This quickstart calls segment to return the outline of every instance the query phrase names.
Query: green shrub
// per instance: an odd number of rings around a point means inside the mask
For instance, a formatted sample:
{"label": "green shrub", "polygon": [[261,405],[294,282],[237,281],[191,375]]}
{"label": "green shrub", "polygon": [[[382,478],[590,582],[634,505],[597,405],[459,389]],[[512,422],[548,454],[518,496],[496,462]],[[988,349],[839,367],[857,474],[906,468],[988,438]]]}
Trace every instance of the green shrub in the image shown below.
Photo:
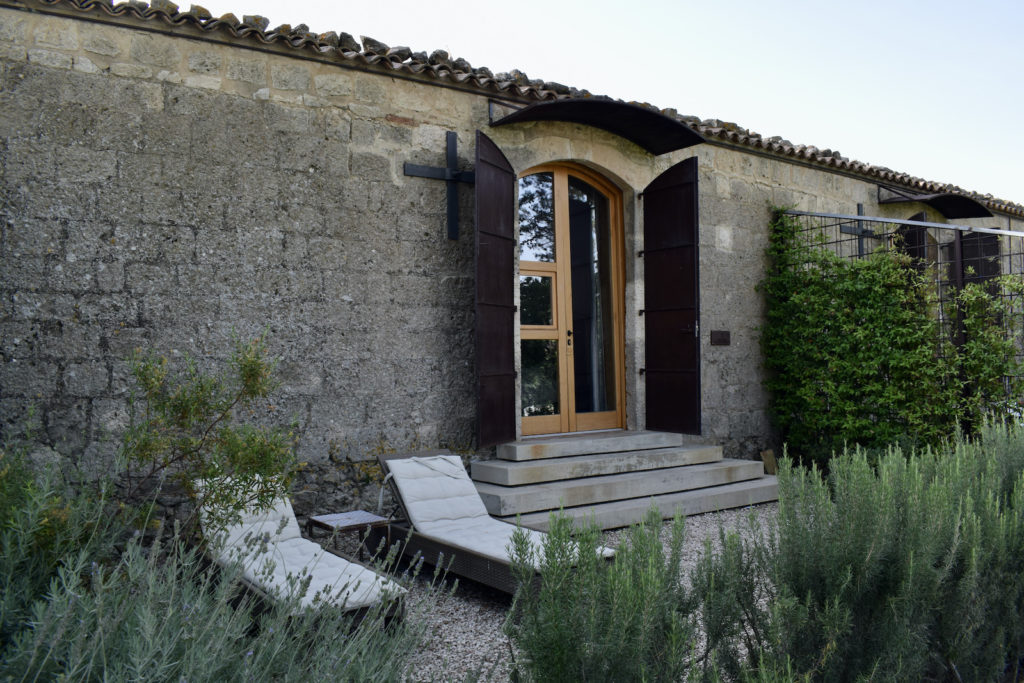
{"label": "green shrub", "polygon": [[[234,423],[239,410],[252,409],[258,401],[266,399],[275,386],[272,376],[273,364],[267,360],[264,339],[260,338],[238,343],[230,361],[230,373],[218,376],[201,372],[193,361],[186,359],[183,368],[174,373],[166,357],[138,354],[130,362],[139,392],[132,404],[132,421],[124,437],[122,452],[126,467],[121,495],[130,503],[153,501],[168,485],[184,492],[206,511],[207,523],[212,529],[224,524],[246,507],[264,507],[286,493],[295,469],[294,434],[283,428]],[[197,487],[198,481],[207,482],[201,492]]]}
{"label": "green shrub", "polygon": [[[683,522],[676,520],[668,554],[657,539],[658,513],[630,532],[614,563],[602,569],[591,557],[598,535],[590,529],[574,542],[566,520],[553,519],[552,536],[539,558],[539,589],[518,592],[507,631],[520,652],[520,670],[530,680],[852,681],[857,680],[916,681],[925,680],[1018,681],[1024,671],[1024,425],[984,424],[975,439],[961,437],[945,448],[906,454],[896,447],[873,459],[858,449],[833,459],[827,476],[785,461],[779,475],[779,509],[775,523],[763,530],[753,526],[745,537],[721,532],[719,548],[707,544],[692,574],[685,576],[678,563]],[[528,548],[516,546],[522,581],[532,577]]]}
{"label": "green shrub", "polygon": [[832,460],[828,477],[786,465],[780,474],[780,499],[773,576],[778,595],[774,609],[779,639],[775,646],[776,664],[788,656],[793,666],[822,680],[847,680],[863,677],[890,680],[919,680],[948,676],[968,680],[1000,680],[1024,658],[1024,480],[1024,433],[1019,426],[987,425],[976,441],[961,439],[946,452],[926,452],[908,456],[895,448],[872,464],[864,453],[854,452]]}
{"label": "green shrub", "polygon": [[92,565],[80,554],[61,567],[46,599],[34,603],[30,629],[23,630],[4,654],[0,671],[17,679],[117,680],[318,681],[402,681],[410,656],[423,636],[423,622],[414,615],[400,623],[384,626],[384,610],[373,610],[357,627],[350,616],[329,608],[293,616],[298,599],[275,601],[267,609],[250,595],[240,595],[231,571],[212,573],[195,551],[176,540],[167,549],[131,542],[115,566]]}
{"label": "green shrub", "polygon": [[92,494],[71,499],[53,472],[41,473],[32,470],[22,449],[17,444],[0,447],[0,650],[6,647],[15,633],[23,628],[32,604],[44,595],[63,563],[71,556],[82,556],[91,561],[104,559],[113,555],[115,543],[123,538],[118,525],[105,511],[106,507],[102,488],[99,499]]}
{"label": "green shrub", "polygon": [[760,658],[771,651],[773,627],[770,608],[775,593],[771,578],[771,556],[760,527],[752,517],[748,524],[746,539],[736,532],[727,533],[719,528],[719,546],[716,550],[708,538],[691,577],[693,599],[696,605],[698,631],[704,635],[700,671],[703,680],[740,680]]}
{"label": "green shrub", "polygon": [[[517,533],[513,541],[514,569],[522,587],[516,594],[505,630],[521,654],[516,669],[525,680],[542,681],[677,681],[688,670],[695,641],[691,602],[680,567],[684,525],[680,517],[674,522],[667,554],[659,538],[663,523],[657,510],[650,511],[644,522],[630,529],[612,564],[604,560],[596,552],[601,536],[595,527],[586,527],[574,536],[570,519],[555,514],[541,554],[534,553],[525,534]],[[540,569],[539,585],[534,585],[534,566]]]}
{"label": "green shrub", "polygon": [[[761,287],[767,303],[766,322],[761,331],[772,417],[791,453],[805,461],[822,464],[849,444],[877,450],[898,442],[911,446],[937,445],[960,426],[973,431],[986,413],[1012,414],[1020,392],[1016,341],[1003,327],[1014,318],[1012,300],[992,293],[1001,289],[1021,294],[1021,281],[1005,277],[983,283],[970,283],[951,296],[951,308],[958,312],[951,330],[942,330],[936,312],[939,296],[927,270],[918,269],[910,257],[895,250],[879,249],[860,259],[846,259],[823,247],[807,241],[794,218],[777,209],[770,227],[769,268]],[[950,332],[962,331],[960,342],[955,344]]]}
{"label": "green shrub", "polygon": [[810,460],[826,460],[847,443],[880,448],[907,434],[923,443],[936,443],[954,424],[959,387],[955,372],[940,360],[938,321],[931,311],[937,301],[926,277],[911,266],[909,258],[896,252],[879,250],[859,260],[844,259],[830,250],[805,243],[793,218],[777,210],[771,226],[768,276],[761,286],[767,302],[766,323],[762,330],[762,343],[768,375],[765,384],[771,394],[771,413],[791,451]]}
{"label": "green shrub", "polygon": [[50,478],[37,479],[24,461],[5,452],[0,460],[0,508],[4,528],[0,532],[0,618],[4,630],[0,646],[0,680],[164,680],[399,681],[408,675],[409,657],[423,640],[425,623],[417,610],[432,604],[429,596],[400,623],[385,624],[387,606],[373,610],[356,626],[352,616],[330,608],[295,616],[299,596],[269,603],[241,590],[234,569],[215,569],[177,535],[166,544],[143,545],[144,536],[135,532],[90,490],[79,494],[59,489]]}

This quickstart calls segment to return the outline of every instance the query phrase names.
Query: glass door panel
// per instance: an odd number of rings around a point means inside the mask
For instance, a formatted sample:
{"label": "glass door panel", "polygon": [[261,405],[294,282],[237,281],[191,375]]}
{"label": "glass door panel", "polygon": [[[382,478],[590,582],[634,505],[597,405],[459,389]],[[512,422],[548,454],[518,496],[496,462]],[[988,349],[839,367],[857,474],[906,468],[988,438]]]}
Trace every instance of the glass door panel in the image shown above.
{"label": "glass door panel", "polygon": [[569,202],[572,304],[572,339],[573,347],[575,412],[588,413],[609,411],[616,409],[614,377],[614,341],[611,282],[610,236],[607,198],[593,187],[578,178],[569,177]]}
{"label": "glass door panel", "polygon": [[620,427],[624,424],[620,397],[623,380],[622,324],[621,205],[613,187],[599,187],[603,181],[583,172],[552,166],[519,178],[521,386],[522,426],[523,435]]}
{"label": "glass door panel", "polygon": [[520,275],[520,324],[526,326],[554,326],[553,277],[541,275]]}

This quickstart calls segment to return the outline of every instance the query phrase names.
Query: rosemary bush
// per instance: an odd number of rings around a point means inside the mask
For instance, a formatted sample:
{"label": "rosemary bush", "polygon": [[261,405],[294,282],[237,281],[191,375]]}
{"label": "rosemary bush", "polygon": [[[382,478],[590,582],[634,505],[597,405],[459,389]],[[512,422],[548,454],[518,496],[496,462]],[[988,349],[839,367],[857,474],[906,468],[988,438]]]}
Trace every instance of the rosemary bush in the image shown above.
{"label": "rosemary bush", "polygon": [[795,669],[822,680],[847,680],[863,677],[890,680],[950,679],[995,681],[1019,679],[1024,645],[1024,431],[1021,427],[990,423],[981,429],[978,440],[959,439],[947,449],[909,455],[895,448],[872,464],[863,452],[849,453],[832,461],[828,477],[787,465],[780,476],[780,498],[774,572],[777,630],[776,657],[788,657]]}
{"label": "rosemary bush", "polygon": [[[621,681],[625,680],[676,681],[686,672],[695,640],[689,598],[680,568],[684,526],[682,518],[675,519],[666,553],[659,536],[663,524],[658,510],[651,510],[643,522],[631,528],[613,563],[609,563],[596,553],[601,536],[595,527],[586,527],[574,536],[570,519],[555,514],[542,552],[537,557],[524,534],[516,534],[513,540],[514,569],[523,588],[517,592],[505,630],[522,655],[517,665],[519,675],[533,681]],[[533,586],[534,566],[540,569],[539,585]]]}
{"label": "rosemary bush", "polygon": [[6,648],[15,634],[24,627],[33,603],[45,593],[63,563],[71,555],[81,555],[91,560],[112,556],[114,543],[118,540],[117,527],[104,512],[105,507],[103,497],[83,496],[70,502],[63,494],[54,473],[36,474],[30,467],[23,449],[16,444],[9,444],[0,449],[0,650]]}
{"label": "rosemary bush", "polygon": [[599,535],[592,529],[573,540],[566,520],[553,519],[552,534],[540,557],[530,558],[528,547],[517,545],[516,556],[522,582],[532,578],[532,559],[542,571],[538,589],[521,587],[506,631],[520,652],[519,670],[528,680],[879,681],[1019,681],[1024,670],[1024,425],[989,422],[971,440],[961,436],[941,448],[905,453],[895,446],[877,458],[857,449],[834,458],[826,475],[785,462],[780,473],[779,511],[775,523],[763,530],[753,526],[745,537],[721,532],[718,548],[707,543],[694,571],[686,577],[678,564],[683,525],[677,518],[667,551],[658,540],[659,518],[656,511],[630,533],[613,564],[603,568],[592,557]]}
{"label": "rosemary bush", "polygon": [[144,536],[134,532],[124,517],[114,514],[91,494],[62,491],[50,481],[37,484],[23,461],[4,454],[0,471],[0,509],[5,514],[0,579],[4,639],[0,644],[0,680],[163,680],[398,681],[406,677],[409,659],[424,636],[424,621],[413,613],[399,623],[386,623],[386,606],[373,610],[357,625],[351,615],[329,608],[300,613],[297,596],[269,603],[241,590],[233,569],[215,570],[176,534],[165,544],[143,545]]}

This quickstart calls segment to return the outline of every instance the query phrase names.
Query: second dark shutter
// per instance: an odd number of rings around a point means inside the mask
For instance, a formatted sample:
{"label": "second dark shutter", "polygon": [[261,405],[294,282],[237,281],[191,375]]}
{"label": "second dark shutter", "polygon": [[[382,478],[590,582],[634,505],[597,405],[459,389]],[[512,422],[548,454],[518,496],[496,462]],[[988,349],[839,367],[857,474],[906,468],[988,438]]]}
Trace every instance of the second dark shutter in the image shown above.
{"label": "second dark shutter", "polygon": [[701,427],[700,396],[700,369],[697,177],[697,159],[692,157],[665,171],[643,191],[644,234],[645,348],[646,418],[647,428],[653,430],[699,434]]}

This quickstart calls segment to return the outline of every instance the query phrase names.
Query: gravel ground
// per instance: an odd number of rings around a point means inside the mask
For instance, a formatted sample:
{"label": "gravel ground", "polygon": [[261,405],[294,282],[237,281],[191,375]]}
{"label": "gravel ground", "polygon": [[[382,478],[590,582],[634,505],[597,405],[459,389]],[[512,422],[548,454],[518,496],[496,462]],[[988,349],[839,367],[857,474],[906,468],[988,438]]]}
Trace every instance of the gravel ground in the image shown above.
{"label": "gravel ground", "polygon": [[[460,681],[477,671],[481,675],[481,680],[508,681],[510,669],[510,646],[501,629],[512,601],[508,596],[475,583],[461,582],[454,593],[439,594],[428,590],[427,580],[422,579],[411,591],[409,611],[415,613],[424,600],[432,601],[422,611],[428,621],[428,641],[412,660],[413,681]],[[707,537],[717,546],[719,524],[728,530],[746,531],[749,517],[756,516],[762,524],[776,516],[777,503],[693,516],[686,519],[686,539],[683,562],[688,572],[694,565]],[[605,544],[616,548],[624,539],[624,529],[605,532]],[[662,541],[667,544],[670,534],[671,522],[666,522],[662,532]]]}

